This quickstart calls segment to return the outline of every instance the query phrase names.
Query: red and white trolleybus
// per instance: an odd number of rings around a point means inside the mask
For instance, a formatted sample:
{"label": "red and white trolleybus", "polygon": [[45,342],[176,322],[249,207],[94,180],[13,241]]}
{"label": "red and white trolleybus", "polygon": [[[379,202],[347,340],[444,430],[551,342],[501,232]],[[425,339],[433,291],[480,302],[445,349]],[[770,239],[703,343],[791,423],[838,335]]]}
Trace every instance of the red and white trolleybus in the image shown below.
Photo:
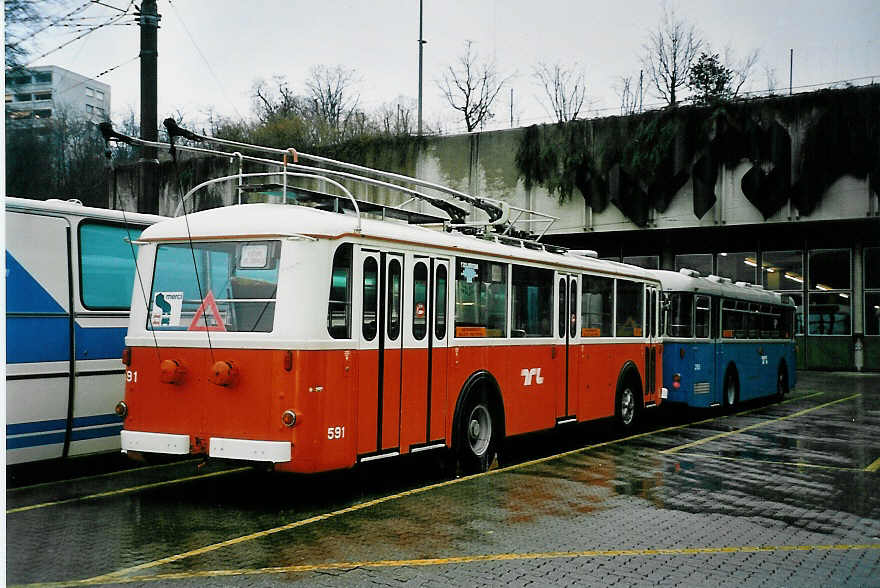
{"label": "red and white trolleybus", "polygon": [[359,462],[430,450],[452,448],[465,472],[486,470],[506,437],[588,420],[614,417],[630,428],[640,411],[661,403],[658,282],[648,270],[598,259],[589,252],[566,251],[512,235],[509,208],[496,202],[500,213],[484,229],[450,219],[388,207],[372,208],[331,179],[340,197],[287,186],[287,176],[320,176],[316,169],[283,162],[282,193],[300,205],[274,203],[243,204],[188,214],[148,227],[139,238],[138,267],[127,339],[125,397],[116,410],[124,416],[123,451],[190,454],[272,463],[277,471],[314,472],[350,467]]}

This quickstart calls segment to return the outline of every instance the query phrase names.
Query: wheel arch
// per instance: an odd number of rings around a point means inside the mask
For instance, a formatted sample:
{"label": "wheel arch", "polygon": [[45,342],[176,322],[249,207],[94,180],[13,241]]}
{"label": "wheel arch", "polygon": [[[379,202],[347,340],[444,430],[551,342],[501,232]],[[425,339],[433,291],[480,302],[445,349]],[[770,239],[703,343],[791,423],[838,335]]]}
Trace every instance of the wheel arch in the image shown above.
{"label": "wheel arch", "polygon": [[453,415],[451,437],[452,447],[457,448],[461,442],[459,425],[462,411],[471,395],[484,390],[488,395],[495,419],[499,428],[499,442],[504,441],[506,433],[504,403],[500,387],[495,377],[488,370],[480,370],[471,374],[462,386],[457,399]]}
{"label": "wheel arch", "polygon": [[644,393],[642,377],[638,367],[633,360],[627,360],[622,367],[618,376],[615,392],[615,397],[621,391],[622,387],[627,381],[631,380],[638,386],[638,393],[636,397],[639,407],[643,406],[644,398]]}

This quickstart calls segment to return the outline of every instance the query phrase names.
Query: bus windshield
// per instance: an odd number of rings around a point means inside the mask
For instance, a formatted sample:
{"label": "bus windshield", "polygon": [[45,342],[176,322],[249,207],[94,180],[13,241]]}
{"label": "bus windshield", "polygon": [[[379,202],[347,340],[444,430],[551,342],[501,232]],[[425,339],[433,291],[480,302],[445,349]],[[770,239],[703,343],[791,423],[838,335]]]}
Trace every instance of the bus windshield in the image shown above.
{"label": "bus windshield", "polygon": [[163,244],[158,246],[146,329],[182,331],[271,332],[273,328],[278,276],[279,241],[236,242],[228,242]]}

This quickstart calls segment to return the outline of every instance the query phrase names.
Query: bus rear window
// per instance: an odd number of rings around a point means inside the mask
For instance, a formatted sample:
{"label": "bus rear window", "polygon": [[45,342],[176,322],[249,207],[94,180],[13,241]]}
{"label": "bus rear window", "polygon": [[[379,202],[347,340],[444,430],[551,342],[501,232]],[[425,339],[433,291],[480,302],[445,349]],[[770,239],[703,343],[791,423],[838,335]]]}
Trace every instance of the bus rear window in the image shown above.
{"label": "bus rear window", "polygon": [[278,276],[279,241],[261,241],[257,242],[223,242],[166,244],[158,246],[146,329],[164,330],[248,332],[270,332],[273,328]]}

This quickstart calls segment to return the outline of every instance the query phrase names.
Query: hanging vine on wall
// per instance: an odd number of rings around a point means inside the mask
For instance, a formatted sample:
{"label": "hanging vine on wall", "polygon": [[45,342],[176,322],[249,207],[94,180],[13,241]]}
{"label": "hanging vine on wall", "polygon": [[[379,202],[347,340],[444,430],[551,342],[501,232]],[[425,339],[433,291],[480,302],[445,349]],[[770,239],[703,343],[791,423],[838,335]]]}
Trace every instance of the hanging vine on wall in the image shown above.
{"label": "hanging vine on wall", "polygon": [[[647,226],[650,206],[662,213],[689,179],[693,179],[693,211],[700,219],[717,203],[715,188],[720,167],[732,170],[744,160],[752,163],[739,185],[744,195],[766,218],[773,217],[791,198],[804,216],[811,213],[831,184],[844,173],[863,178],[870,174],[870,189],[877,194],[880,183],[880,88],[870,87],[822,92],[794,97],[746,102],[719,102],[707,107],[685,107],[630,116],[529,127],[523,135],[515,162],[528,190],[539,184],[564,202],[572,198],[575,188],[583,196],[585,205],[600,213],[611,200],[636,226]],[[809,113],[818,120],[809,127],[799,153],[794,157],[790,128],[797,124],[799,113]]]}

